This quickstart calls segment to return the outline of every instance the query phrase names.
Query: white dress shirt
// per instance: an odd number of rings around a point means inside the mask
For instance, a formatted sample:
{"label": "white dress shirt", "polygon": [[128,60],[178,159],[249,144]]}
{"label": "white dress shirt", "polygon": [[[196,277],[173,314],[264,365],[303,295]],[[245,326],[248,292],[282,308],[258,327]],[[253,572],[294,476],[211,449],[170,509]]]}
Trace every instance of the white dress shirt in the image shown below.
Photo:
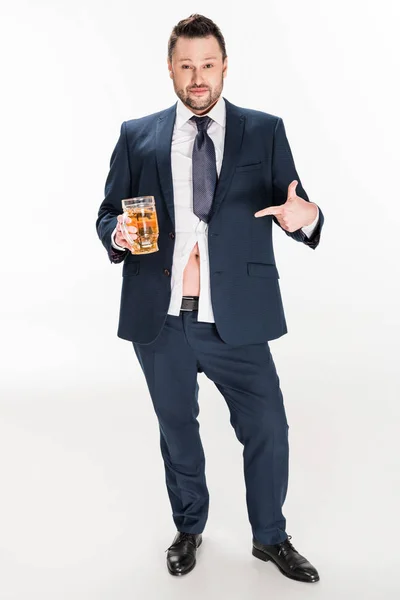
{"label": "white dress shirt", "polygon": [[[189,119],[195,114],[178,99],[171,148],[171,161],[175,216],[175,241],[171,277],[171,296],[168,314],[179,316],[183,292],[183,273],[194,245],[198,243],[200,258],[200,288],[197,321],[215,323],[212,307],[211,298],[208,248],[208,225],[197,217],[193,211],[192,164],[192,154],[194,142],[197,132],[197,125]],[[223,159],[226,117],[225,101],[221,96],[216,104],[207,114],[212,120],[207,132],[214,144],[215,148],[217,173],[219,177]],[[311,235],[318,221],[319,215],[319,209],[316,219],[309,225],[301,229],[307,236]],[[120,250],[125,250],[114,242],[115,229],[111,238],[113,247]]]}

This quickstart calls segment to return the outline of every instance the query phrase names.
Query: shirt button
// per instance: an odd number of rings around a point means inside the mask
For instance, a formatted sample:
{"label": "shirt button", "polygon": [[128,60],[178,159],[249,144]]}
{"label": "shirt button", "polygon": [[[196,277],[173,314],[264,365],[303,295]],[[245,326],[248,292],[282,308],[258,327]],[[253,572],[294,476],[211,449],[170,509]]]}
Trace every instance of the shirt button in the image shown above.
{"label": "shirt button", "polygon": [[170,232],[169,235],[170,238],[173,239],[175,238],[175,234],[172,232]]}
{"label": "shirt button", "polygon": [[164,273],[167,277],[168,276],[170,275],[170,271],[168,269],[164,269]]}

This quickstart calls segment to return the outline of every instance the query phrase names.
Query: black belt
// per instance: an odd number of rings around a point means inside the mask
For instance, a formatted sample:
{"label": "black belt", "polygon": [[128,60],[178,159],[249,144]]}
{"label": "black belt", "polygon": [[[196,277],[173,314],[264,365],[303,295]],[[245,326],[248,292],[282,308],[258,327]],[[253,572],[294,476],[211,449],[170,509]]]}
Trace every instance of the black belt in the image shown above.
{"label": "black belt", "polygon": [[198,306],[199,298],[198,296],[183,296],[182,298],[181,309],[179,310],[188,311],[198,310]]}

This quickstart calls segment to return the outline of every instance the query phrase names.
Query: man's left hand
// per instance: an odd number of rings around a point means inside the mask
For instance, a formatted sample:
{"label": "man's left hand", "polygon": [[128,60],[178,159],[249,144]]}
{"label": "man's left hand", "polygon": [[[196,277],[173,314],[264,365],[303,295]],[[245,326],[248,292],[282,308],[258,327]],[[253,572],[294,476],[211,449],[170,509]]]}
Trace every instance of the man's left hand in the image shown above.
{"label": "man's left hand", "polygon": [[312,223],[318,214],[318,208],[316,204],[307,201],[300,197],[296,193],[296,188],[299,182],[295,179],[288,187],[288,192],[287,201],[282,205],[269,207],[256,212],[254,216],[258,218],[269,215],[275,215],[281,227],[288,232],[293,232]]}

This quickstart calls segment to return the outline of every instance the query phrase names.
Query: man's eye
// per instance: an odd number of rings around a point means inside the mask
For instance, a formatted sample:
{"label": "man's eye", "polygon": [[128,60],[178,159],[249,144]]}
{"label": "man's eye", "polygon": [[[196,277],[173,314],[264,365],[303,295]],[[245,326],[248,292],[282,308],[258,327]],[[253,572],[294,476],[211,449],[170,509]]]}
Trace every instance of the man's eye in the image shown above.
{"label": "man's eye", "polygon": [[[182,65],[182,69],[190,68],[190,65]],[[213,64],[211,63],[204,65],[207,67],[213,67]]]}

